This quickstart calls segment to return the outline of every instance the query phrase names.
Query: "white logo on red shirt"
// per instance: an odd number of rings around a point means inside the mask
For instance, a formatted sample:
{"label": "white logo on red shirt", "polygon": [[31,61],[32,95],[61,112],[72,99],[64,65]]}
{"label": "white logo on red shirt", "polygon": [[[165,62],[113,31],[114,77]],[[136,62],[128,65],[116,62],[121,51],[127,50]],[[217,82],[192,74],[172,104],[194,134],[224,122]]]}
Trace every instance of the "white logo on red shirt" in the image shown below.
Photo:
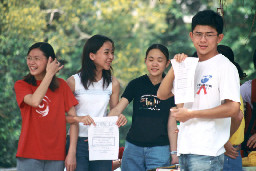
{"label": "white logo on red shirt", "polygon": [[45,96],[40,104],[36,110],[36,112],[42,116],[43,117],[47,116],[49,112],[49,103],[51,102],[47,96]]}

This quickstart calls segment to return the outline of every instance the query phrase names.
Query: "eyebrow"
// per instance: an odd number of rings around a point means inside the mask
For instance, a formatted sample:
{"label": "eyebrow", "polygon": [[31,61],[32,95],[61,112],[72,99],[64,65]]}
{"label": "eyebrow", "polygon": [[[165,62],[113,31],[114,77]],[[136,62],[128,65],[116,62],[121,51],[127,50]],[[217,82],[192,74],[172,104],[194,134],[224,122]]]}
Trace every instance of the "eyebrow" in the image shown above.
{"label": "eyebrow", "polygon": [[[110,49],[104,49],[104,51],[110,51],[112,50]],[[113,49],[112,49],[113,52],[115,50]]]}
{"label": "eyebrow", "polygon": [[37,55],[36,56],[27,55],[27,56],[34,57],[41,57]]}
{"label": "eyebrow", "polygon": [[196,31],[196,33],[216,33],[212,31],[208,32],[200,32]]}
{"label": "eyebrow", "polygon": [[[160,58],[161,59],[165,58],[163,56],[159,56],[155,58],[159,59]],[[147,58],[153,58],[155,57],[150,56]]]}

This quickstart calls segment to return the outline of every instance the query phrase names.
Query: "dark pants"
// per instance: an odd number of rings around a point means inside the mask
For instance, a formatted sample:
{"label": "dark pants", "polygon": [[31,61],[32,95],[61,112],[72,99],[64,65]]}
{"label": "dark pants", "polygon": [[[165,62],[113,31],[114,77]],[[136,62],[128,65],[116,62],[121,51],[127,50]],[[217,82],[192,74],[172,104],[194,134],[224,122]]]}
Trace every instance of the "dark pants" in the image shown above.
{"label": "dark pants", "polygon": [[[93,161],[89,161],[89,154],[87,137],[78,137],[77,146],[76,156],[77,164],[76,171],[112,171],[112,160],[103,160]],[[70,138],[68,135],[67,138],[67,142],[66,147],[68,153],[69,144],[70,142]]]}

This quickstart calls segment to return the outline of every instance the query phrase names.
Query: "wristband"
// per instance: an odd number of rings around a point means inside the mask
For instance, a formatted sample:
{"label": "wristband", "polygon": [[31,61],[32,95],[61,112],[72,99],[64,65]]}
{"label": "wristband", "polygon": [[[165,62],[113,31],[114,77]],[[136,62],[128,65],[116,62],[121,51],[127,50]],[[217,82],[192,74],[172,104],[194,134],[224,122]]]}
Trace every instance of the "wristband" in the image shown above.
{"label": "wristband", "polygon": [[177,151],[171,151],[170,154],[173,155],[173,154],[177,155]]}

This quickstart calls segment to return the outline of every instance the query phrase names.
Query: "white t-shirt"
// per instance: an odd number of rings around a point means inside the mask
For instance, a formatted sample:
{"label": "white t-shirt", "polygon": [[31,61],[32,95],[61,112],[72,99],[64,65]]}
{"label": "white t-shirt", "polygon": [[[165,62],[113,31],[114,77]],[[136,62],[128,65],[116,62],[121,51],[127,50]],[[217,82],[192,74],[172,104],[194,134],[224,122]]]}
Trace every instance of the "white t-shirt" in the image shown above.
{"label": "white t-shirt", "polygon": [[[184,104],[184,108],[195,110],[201,110],[213,108],[223,104],[225,99],[228,99],[236,102],[240,102],[240,82],[238,73],[236,68],[224,55],[219,54],[207,60],[198,63],[195,74],[195,97],[194,102]],[[230,136],[230,132],[231,118],[211,119],[205,119],[197,118],[191,119],[185,122],[180,124],[178,139],[178,154],[192,154],[213,156],[217,156],[225,152],[224,145],[228,140]]]}
{"label": "white t-shirt", "polygon": [[[85,89],[81,82],[81,80],[79,74],[78,74],[73,75],[73,76],[75,80],[75,89],[74,94],[79,103],[79,104],[75,106],[77,116],[84,116],[89,115],[92,117],[103,117],[107,115],[107,109],[112,91],[112,82],[110,83],[108,87],[103,89],[103,78],[97,82],[95,82],[88,87],[88,90]],[[83,123],[79,123],[79,137],[88,137],[88,130],[89,126],[84,125]]]}

